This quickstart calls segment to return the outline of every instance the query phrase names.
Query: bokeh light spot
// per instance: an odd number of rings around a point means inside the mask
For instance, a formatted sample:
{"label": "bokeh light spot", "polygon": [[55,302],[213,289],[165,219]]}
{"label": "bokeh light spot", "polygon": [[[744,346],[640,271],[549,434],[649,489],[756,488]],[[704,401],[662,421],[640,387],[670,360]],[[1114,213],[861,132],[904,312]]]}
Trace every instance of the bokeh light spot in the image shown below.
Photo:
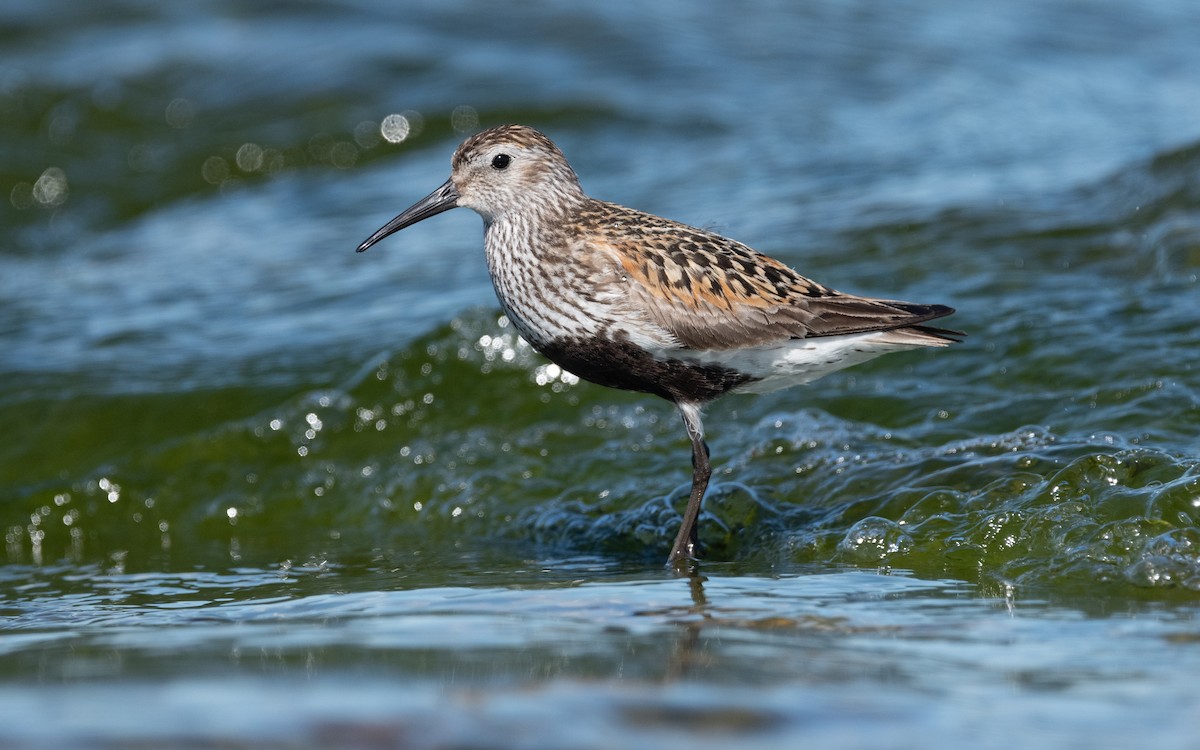
{"label": "bokeh light spot", "polygon": [[363,149],[369,149],[375,147],[380,142],[380,128],[372,121],[367,120],[359,123],[354,130],[354,139],[358,146]]}
{"label": "bokeh light spot", "polygon": [[19,182],[15,184],[10,192],[10,202],[17,210],[25,210],[30,208],[34,205],[33,190],[33,186],[27,182]]}
{"label": "bokeh light spot", "polygon": [[329,152],[329,157],[330,161],[335,168],[346,169],[352,167],[356,163],[358,155],[358,149],[354,144],[347,141],[339,141],[332,146]]}
{"label": "bokeh light spot", "polygon": [[69,191],[66,175],[59,167],[50,167],[45,170],[32,187],[32,197],[39,204],[45,207],[52,207],[60,205],[66,201]]}
{"label": "bokeh light spot", "polygon": [[246,142],[236,151],[235,161],[239,169],[245,172],[251,172],[258,171],[262,167],[264,159],[264,152],[261,146],[254,143]]}
{"label": "bokeh light spot", "polygon": [[384,118],[380,126],[380,135],[390,143],[401,143],[409,136],[411,129],[410,120],[403,114],[391,114]]}
{"label": "bokeh light spot", "polygon": [[165,117],[167,124],[176,129],[182,129],[188,127],[194,119],[195,113],[195,109],[193,104],[190,100],[183,98],[175,98],[167,106],[165,112]]}
{"label": "bokeh light spot", "polygon": [[230,169],[229,165],[224,158],[217,156],[210,156],[203,164],[201,170],[202,177],[211,184],[219,184],[226,180],[230,174]]}
{"label": "bokeh light spot", "polygon": [[468,105],[459,105],[452,111],[451,118],[451,123],[452,127],[456,132],[461,133],[471,132],[478,128],[479,120],[477,111],[472,107]]}

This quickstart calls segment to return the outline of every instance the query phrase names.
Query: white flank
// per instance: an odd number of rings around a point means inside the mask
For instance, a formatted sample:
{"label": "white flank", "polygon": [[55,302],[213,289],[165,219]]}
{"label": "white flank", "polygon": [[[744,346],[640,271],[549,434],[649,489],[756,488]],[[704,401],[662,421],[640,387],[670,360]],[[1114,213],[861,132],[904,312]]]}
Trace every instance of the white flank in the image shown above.
{"label": "white flank", "polygon": [[777,345],[731,350],[661,352],[658,356],[705,364],[721,365],[747,374],[758,379],[733,390],[739,393],[765,393],[810,382],[833,372],[856,365],[888,353],[934,345],[929,336],[919,343],[915,338],[896,337],[893,330],[803,339],[794,339]]}

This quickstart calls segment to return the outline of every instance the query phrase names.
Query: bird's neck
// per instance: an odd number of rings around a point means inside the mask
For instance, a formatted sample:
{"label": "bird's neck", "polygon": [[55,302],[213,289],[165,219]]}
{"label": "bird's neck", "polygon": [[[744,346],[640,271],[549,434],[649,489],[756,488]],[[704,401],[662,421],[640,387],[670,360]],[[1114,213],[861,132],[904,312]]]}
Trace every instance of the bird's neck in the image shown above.
{"label": "bird's neck", "polygon": [[568,320],[557,314],[551,314],[553,309],[577,309],[585,306],[589,291],[582,279],[582,270],[573,253],[576,249],[567,230],[574,214],[543,209],[502,214],[485,223],[485,247],[488,265],[498,299],[505,311],[524,337],[536,347],[564,336],[589,334],[598,322],[595,316],[580,316],[580,320]]}
{"label": "bird's neck", "polygon": [[491,217],[484,217],[485,231],[485,244],[489,264],[522,263],[553,263],[565,261],[562,256],[566,240],[565,228],[569,225],[582,202],[557,202],[550,204],[539,202],[533,202]]}

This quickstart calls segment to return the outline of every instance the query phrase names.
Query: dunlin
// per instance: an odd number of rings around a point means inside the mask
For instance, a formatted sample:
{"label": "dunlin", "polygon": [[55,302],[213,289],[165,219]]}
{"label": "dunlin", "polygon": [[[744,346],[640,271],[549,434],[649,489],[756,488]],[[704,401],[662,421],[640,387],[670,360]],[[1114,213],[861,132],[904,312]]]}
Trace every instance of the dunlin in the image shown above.
{"label": "dunlin", "polygon": [[459,206],[471,208],[483,218],[486,260],[502,309],[533,348],[569,372],[600,385],[655,394],[676,404],[691,440],[693,473],[690,496],[668,562],[677,565],[698,555],[697,521],[712,470],[701,418],[701,406],[729,392],[761,393],[803,383],[890,352],[949,345],[960,333],[922,324],[954,313],[953,308],[843,294],[806,278],[779,262],[727,237],[586,196],[564,154],[544,134],[523,125],[506,125],[482,131],[463,142],[453,154],[451,176],[443,185],[383,226],[357,247],[360,252],[406,226]]}

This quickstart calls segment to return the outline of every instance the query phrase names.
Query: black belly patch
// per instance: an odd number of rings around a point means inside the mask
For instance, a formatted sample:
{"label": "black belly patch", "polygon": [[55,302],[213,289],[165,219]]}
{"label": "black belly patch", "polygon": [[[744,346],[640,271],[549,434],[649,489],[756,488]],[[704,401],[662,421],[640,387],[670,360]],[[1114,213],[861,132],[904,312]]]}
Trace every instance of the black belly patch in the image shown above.
{"label": "black belly patch", "polygon": [[621,335],[618,339],[593,338],[585,339],[562,339],[534,346],[536,350],[564,369],[585,380],[608,387],[654,394],[674,402],[707,402],[756,379],[742,372],[715,364],[700,364],[675,360],[659,360]]}

